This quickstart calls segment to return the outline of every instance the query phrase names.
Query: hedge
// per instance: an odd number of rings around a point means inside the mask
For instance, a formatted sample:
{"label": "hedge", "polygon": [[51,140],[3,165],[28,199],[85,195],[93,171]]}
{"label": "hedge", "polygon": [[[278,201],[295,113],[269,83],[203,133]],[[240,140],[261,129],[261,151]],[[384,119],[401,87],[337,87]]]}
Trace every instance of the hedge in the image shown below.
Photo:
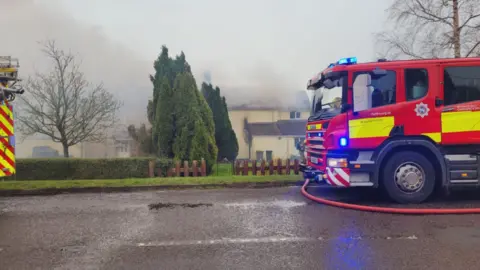
{"label": "hedge", "polygon": [[44,158],[40,159],[16,159],[16,174],[7,178],[3,178],[3,180],[60,180],[83,179],[112,179],[135,178],[144,178],[149,177],[148,173],[149,163],[152,159],[156,161],[155,167],[161,169],[163,176],[167,171],[167,169],[172,167],[173,162],[171,160],[150,158],[135,158],[91,159],[69,158]]}

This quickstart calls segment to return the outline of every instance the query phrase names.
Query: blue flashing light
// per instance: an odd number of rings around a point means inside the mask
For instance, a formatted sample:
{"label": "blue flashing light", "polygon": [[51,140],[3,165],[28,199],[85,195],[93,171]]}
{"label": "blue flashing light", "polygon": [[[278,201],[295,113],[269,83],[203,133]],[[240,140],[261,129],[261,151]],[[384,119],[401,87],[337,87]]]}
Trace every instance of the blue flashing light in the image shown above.
{"label": "blue flashing light", "polygon": [[347,146],[347,138],[343,137],[341,138],[340,138],[339,142],[340,146],[344,147]]}
{"label": "blue flashing light", "polygon": [[349,58],[344,58],[340,59],[337,63],[339,65],[347,65],[356,64],[357,62],[357,58],[355,57],[347,57]]}
{"label": "blue flashing light", "polygon": [[317,132],[319,133],[310,133],[308,134],[308,138],[317,137],[323,137],[323,133],[321,132]]}

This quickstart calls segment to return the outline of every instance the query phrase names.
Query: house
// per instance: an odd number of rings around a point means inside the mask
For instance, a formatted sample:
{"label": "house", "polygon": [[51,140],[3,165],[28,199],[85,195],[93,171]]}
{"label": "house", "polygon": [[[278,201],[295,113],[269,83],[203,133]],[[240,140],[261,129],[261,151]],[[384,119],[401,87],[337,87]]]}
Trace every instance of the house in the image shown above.
{"label": "house", "polygon": [[297,142],[305,140],[305,127],[310,114],[308,98],[303,92],[303,96],[297,93],[297,101],[299,96],[301,97],[297,106],[284,106],[247,105],[229,106],[229,117],[234,131],[237,137],[239,148],[237,159],[253,159],[260,160],[264,159],[268,161],[274,159],[300,158],[300,153],[296,147]]}
{"label": "house", "polygon": [[137,144],[128,132],[128,127],[125,125],[121,125],[113,134],[110,141],[112,146],[111,148],[114,149],[113,157],[121,157],[125,158],[128,157],[137,156]]}

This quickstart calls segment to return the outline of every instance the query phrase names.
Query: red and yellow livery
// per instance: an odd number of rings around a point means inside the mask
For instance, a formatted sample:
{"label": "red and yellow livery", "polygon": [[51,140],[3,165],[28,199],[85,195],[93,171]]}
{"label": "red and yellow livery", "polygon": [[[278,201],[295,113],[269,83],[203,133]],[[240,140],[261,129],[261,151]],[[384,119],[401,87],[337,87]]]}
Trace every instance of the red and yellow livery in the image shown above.
{"label": "red and yellow livery", "polygon": [[11,103],[15,98],[15,94],[23,94],[24,90],[18,85],[19,80],[18,77],[18,69],[19,67],[18,60],[9,56],[0,56],[0,177],[5,177],[16,173],[15,158],[15,146],[14,123],[13,108]]}
{"label": "red and yellow livery", "polygon": [[2,104],[0,107],[0,177],[9,176],[15,173],[15,157],[14,128],[12,106],[7,104]]}
{"label": "red and yellow livery", "polygon": [[[369,63],[356,63],[356,58],[345,58],[330,66],[308,82],[307,90],[312,104],[312,111],[306,130],[306,161],[303,165],[304,177],[314,179],[319,182],[338,187],[383,187],[394,200],[401,203],[417,203],[426,200],[436,187],[449,188],[459,186],[480,187],[480,58],[444,59],[393,61],[381,60]],[[342,101],[341,108],[335,108],[329,104],[323,104],[325,94],[331,91],[337,91]]]}

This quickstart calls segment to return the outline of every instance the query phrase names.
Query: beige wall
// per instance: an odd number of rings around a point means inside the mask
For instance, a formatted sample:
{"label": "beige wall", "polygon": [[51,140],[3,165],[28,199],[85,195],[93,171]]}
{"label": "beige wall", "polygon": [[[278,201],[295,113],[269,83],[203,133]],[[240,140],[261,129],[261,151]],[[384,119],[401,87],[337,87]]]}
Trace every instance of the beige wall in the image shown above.
{"label": "beige wall", "polygon": [[[286,120],[290,119],[290,112],[288,111],[280,111],[282,112],[277,112],[278,118],[277,120]],[[301,112],[300,119],[307,119],[310,115],[310,113],[308,112]]]}
{"label": "beige wall", "polygon": [[251,155],[252,159],[256,159],[256,151],[264,151],[263,158],[266,158],[266,151],[272,151],[272,157],[275,159],[279,158],[282,159],[286,159],[291,157],[291,155],[299,155],[299,153],[295,146],[294,137],[284,137],[262,136],[254,136],[252,144],[252,151]]}
{"label": "beige wall", "polygon": [[[239,146],[239,153],[237,158],[242,159],[249,157],[249,153],[248,144],[245,142],[243,129],[244,127],[244,118],[247,118],[249,123],[262,122],[274,122],[280,120],[286,120],[290,119],[290,111],[270,110],[229,110],[229,117],[234,131],[237,137],[238,142]],[[309,112],[301,112],[301,119],[307,119],[309,115]],[[268,141],[270,140],[274,141],[277,140],[277,137],[265,137],[265,139],[260,139]],[[255,151],[252,145],[252,153],[251,157],[255,159]],[[293,138],[290,139],[293,141]]]}
{"label": "beige wall", "polygon": [[249,122],[270,122],[274,121],[275,117],[278,113],[274,111],[259,111],[236,110],[229,111],[229,116],[232,126],[237,138],[239,146],[239,152],[237,158],[249,158],[248,149],[248,145],[245,140],[244,135],[244,118],[247,118]]}
{"label": "beige wall", "polygon": [[[233,126],[233,121],[237,122],[239,121],[243,126],[243,119],[247,116],[249,123],[262,122],[275,122],[279,120],[286,120],[290,119],[290,111],[266,110],[229,110],[229,116]],[[309,112],[301,112],[300,119],[307,119],[309,116]]]}

